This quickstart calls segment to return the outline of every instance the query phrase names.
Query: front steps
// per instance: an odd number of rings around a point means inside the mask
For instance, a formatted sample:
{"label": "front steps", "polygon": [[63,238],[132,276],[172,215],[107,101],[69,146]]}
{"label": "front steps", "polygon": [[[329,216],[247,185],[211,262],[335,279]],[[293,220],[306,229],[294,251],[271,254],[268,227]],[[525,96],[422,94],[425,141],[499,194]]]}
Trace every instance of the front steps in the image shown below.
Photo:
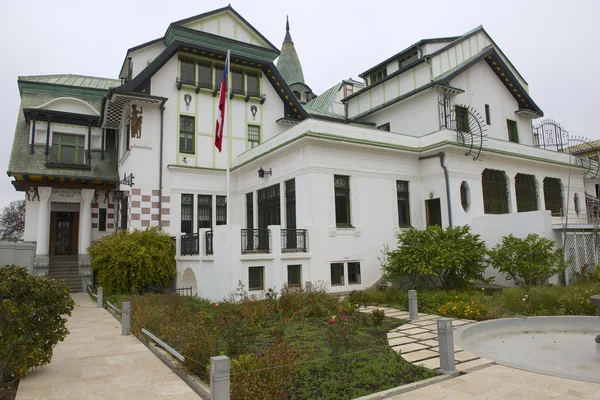
{"label": "front steps", "polygon": [[50,256],[48,277],[57,280],[63,280],[67,282],[71,292],[83,292],[82,279],[79,273],[78,260],[78,255],[71,255],[69,256]]}

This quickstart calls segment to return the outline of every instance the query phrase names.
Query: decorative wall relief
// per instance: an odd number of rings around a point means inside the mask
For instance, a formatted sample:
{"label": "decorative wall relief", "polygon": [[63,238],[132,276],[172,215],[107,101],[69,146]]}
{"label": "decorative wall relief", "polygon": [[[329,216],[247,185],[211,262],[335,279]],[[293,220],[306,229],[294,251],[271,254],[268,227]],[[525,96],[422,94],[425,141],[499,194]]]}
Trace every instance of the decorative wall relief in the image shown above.
{"label": "decorative wall relief", "polygon": [[130,116],[131,134],[131,138],[141,138],[143,108],[140,107],[139,112],[136,105],[131,105],[132,108]]}
{"label": "decorative wall relief", "polygon": [[36,196],[38,200],[40,199],[38,190],[37,186],[35,187],[28,187],[26,190],[27,201],[32,201],[36,199]]}
{"label": "decorative wall relief", "polygon": [[188,93],[187,92],[184,96],[184,99],[186,110],[190,111],[189,110],[192,99],[192,96]]}
{"label": "decorative wall relief", "polygon": [[254,121],[256,120],[256,116],[258,109],[256,105],[252,105],[250,108],[250,110],[252,114],[252,120]]}

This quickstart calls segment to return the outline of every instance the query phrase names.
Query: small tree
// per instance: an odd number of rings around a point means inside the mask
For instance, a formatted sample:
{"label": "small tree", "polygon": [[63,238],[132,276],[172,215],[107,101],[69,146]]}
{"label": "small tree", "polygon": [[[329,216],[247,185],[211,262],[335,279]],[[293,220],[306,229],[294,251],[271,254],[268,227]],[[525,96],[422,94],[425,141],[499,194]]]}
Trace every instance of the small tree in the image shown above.
{"label": "small tree", "polygon": [[5,207],[0,218],[0,240],[14,241],[14,242],[22,240],[25,226],[25,200],[12,201],[7,207]]}
{"label": "small tree", "polygon": [[403,280],[412,287],[428,286],[439,284],[445,289],[472,287],[475,282],[486,282],[490,281],[484,278],[486,247],[479,235],[470,233],[470,227],[464,226],[448,227],[444,229],[438,226],[430,226],[423,230],[411,228],[402,232],[398,235],[398,248],[388,253],[388,262],[383,268],[385,278]]}
{"label": "small tree", "polygon": [[69,333],[65,325],[66,320],[63,316],[70,315],[74,307],[74,302],[70,296],[68,287],[62,282],[36,277],[28,273],[26,267],[12,266],[0,267],[0,383],[14,381],[25,375],[30,368],[46,364],[51,361],[53,347]]}
{"label": "small tree", "polygon": [[536,234],[530,234],[525,238],[517,238],[512,235],[504,236],[500,244],[496,245],[493,249],[489,251],[489,264],[501,272],[506,275],[506,279],[514,281],[517,286],[529,286],[542,285],[552,276],[564,270],[565,268],[563,260],[563,249],[555,247],[554,241],[540,236]]}
{"label": "small tree", "polygon": [[97,271],[97,278],[99,283],[107,292],[116,293],[137,293],[151,285],[166,286],[176,271],[174,242],[172,238],[157,227],[153,227],[146,230],[135,230],[131,232],[120,230],[93,243],[88,250],[91,257],[91,268]]}

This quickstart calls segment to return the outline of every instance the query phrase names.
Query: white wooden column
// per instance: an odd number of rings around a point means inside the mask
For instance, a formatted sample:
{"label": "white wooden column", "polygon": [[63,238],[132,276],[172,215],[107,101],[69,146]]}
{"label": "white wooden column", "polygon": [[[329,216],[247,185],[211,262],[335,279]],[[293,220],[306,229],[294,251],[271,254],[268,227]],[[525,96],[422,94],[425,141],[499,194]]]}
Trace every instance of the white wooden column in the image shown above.
{"label": "white wooden column", "polygon": [[49,265],[49,248],[50,216],[50,204],[49,199],[52,192],[52,187],[38,187],[37,189],[39,196],[39,206],[37,226],[36,256],[34,262],[34,267],[37,269],[36,274],[42,276],[47,274],[47,269]]}
{"label": "white wooden column", "polygon": [[95,190],[91,189],[82,189],[81,194],[82,200],[80,208],[80,224],[79,229],[81,233],[80,237],[78,253],[81,260],[82,256],[88,256],[87,249],[91,244],[91,231],[92,227],[91,206],[91,202],[94,196]]}

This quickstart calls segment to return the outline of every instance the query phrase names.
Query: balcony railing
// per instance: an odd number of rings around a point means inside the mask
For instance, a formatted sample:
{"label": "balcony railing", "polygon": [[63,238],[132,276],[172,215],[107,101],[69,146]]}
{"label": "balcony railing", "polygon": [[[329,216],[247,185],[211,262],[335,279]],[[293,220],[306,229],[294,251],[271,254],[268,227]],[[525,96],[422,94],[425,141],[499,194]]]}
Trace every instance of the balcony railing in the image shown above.
{"label": "balcony railing", "polygon": [[282,253],[301,252],[307,252],[307,229],[281,229],[281,245]]}
{"label": "balcony railing", "polygon": [[199,255],[199,238],[197,233],[193,233],[195,234],[190,234],[181,236],[181,256],[190,255]]}
{"label": "balcony railing", "polygon": [[211,230],[207,231],[206,230],[205,238],[205,242],[206,254],[208,255],[212,255],[213,253],[213,231]]}
{"label": "balcony railing", "polygon": [[241,229],[241,254],[256,253],[270,253],[270,229]]}

